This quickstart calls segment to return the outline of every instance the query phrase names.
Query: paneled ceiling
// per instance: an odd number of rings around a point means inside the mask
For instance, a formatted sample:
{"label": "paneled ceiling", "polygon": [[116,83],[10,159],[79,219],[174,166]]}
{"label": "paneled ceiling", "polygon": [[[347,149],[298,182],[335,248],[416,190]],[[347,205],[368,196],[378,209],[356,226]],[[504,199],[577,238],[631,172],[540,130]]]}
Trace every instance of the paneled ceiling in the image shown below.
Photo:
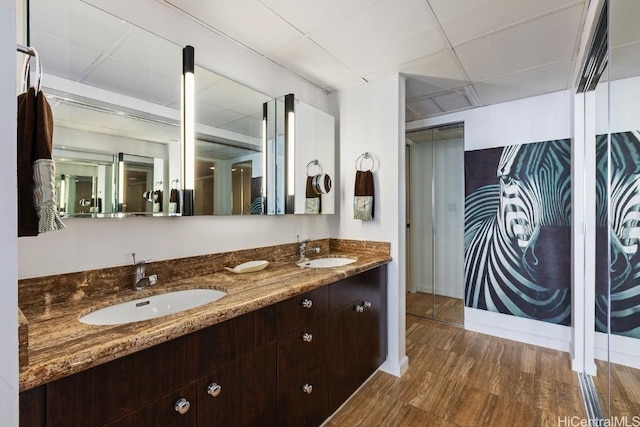
{"label": "paneled ceiling", "polygon": [[263,56],[281,65],[328,92],[348,87],[399,72],[407,75],[407,121],[467,108],[504,102],[570,88],[588,4],[585,0],[250,0],[159,0],[188,15],[201,24],[232,39]]}

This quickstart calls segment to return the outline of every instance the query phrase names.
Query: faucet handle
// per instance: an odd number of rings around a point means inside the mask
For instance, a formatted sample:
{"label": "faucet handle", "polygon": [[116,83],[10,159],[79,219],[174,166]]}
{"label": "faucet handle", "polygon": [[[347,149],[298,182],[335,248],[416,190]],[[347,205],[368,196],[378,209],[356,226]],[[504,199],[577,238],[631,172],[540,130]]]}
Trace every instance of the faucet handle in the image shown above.
{"label": "faucet handle", "polygon": [[137,265],[135,266],[146,264],[151,262],[152,261],[151,259],[141,260],[137,262],[136,263],[136,258],[135,253],[131,253],[131,254],[133,258],[133,265]]}

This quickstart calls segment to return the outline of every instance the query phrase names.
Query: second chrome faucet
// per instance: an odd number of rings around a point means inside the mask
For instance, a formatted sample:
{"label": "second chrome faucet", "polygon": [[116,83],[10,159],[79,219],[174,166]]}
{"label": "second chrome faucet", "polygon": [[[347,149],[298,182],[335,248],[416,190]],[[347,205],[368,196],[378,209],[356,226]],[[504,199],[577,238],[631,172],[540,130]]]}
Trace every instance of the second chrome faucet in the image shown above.
{"label": "second chrome faucet", "polygon": [[304,260],[307,256],[308,253],[320,253],[320,247],[308,248],[308,244],[311,240],[312,239],[308,239],[301,241],[299,239],[299,235],[297,235],[297,237],[299,248],[299,257],[300,261]]}
{"label": "second chrome faucet", "polygon": [[146,276],[146,265],[152,260],[143,260],[136,262],[135,253],[132,253],[134,269],[133,278],[133,290],[139,291],[144,290],[146,286],[155,285],[157,282],[157,275]]}

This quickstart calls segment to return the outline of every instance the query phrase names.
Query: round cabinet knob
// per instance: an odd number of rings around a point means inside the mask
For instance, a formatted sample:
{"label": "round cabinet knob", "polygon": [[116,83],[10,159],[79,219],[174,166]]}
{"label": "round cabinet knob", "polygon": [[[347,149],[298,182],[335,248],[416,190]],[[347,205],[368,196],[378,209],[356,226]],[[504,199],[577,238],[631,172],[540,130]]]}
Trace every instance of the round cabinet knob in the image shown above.
{"label": "round cabinet knob", "polygon": [[307,383],[302,386],[302,391],[307,394],[311,394],[313,390],[313,388],[311,384],[310,384]]}
{"label": "round cabinet knob", "polygon": [[303,307],[308,309],[312,307],[313,303],[312,300],[308,299],[305,298],[302,302],[301,304],[302,306]]}
{"label": "round cabinet knob", "polygon": [[190,402],[184,398],[180,398],[175,404],[175,410],[180,414],[185,414],[189,411],[190,407]]}
{"label": "round cabinet knob", "polygon": [[363,304],[365,309],[366,308],[370,308],[372,307],[372,303],[370,301],[366,301]]}
{"label": "round cabinet knob", "polygon": [[311,333],[304,333],[302,336],[302,340],[307,343],[313,342],[312,341],[313,337]]}
{"label": "round cabinet knob", "polygon": [[355,306],[355,311],[358,313],[362,313],[364,310],[364,306],[362,305],[359,305]]}
{"label": "round cabinet knob", "polygon": [[213,397],[217,397],[221,392],[221,385],[220,385],[216,383],[212,383],[208,385],[207,389],[207,393]]}

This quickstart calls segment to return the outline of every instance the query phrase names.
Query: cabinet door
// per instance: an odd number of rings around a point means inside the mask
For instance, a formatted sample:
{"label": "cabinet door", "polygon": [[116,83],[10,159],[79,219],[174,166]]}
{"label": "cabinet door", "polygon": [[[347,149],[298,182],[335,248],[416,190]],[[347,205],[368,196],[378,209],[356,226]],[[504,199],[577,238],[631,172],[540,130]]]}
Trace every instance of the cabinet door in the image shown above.
{"label": "cabinet door", "polygon": [[380,292],[375,292],[365,296],[359,301],[336,312],[330,314],[328,319],[330,335],[329,340],[329,409],[330,413],[334,412],[384,361],[386,357],[386,307],[384,303],[385,299]]}
{"label": "cabinet door", "polygon": [[324,422],[328,415],[327,409],[328,405],[327,399],[328,395],[327,365],[325,364],[316,370],[304,376],[303,378],[281,394],[278,398],[279,411],[278,416],[278,425],[281,427],[313,427],[318,426]]}
{"label": "cabinet door", "polygon": [[238,361],[208,375],[201,377],[197,382],[198,392],[198,426],[275,426],[277,418],[276,381],[276,356],[275,341],[265,347]]}
{"label": "cabinet door", "polygon": [[[155,427],[160,426],[183,427],[195,427],[197,410],[196,407],[196,385],[193,381],[192,383],[164,396],[105,425],[105,427]],[[180,408],[183,413],[179,413]]]}
{"label": "cabinet door", "polygon": [[53,382],[47,385],[47,421],[49,426],[92,426],[101,425],[122,416],[183,386],[194,380],[193,345],[191,336],[185,336],[153,347]]}
{"label": "cabinet door", "polygon": [[288,299],[277,304],[277,323],[278,337],[281,337],[316,320],[326,316],[327,312],[328,290],[326,286],[314,290]]}
{"label": "cabinet door", "polygon": [[280,393],[292,385],[297,380],[326,362],[328,341],[327,320],[325,317],[309,325],[303,327],[278,340],[278,392]]}
{"label": "cabinet door", "polygon": [[39,387],[24,391],[19,394],[19,423],[20,427],[44,427],[46,424],[46,401],[45,386],[41,386]]}

